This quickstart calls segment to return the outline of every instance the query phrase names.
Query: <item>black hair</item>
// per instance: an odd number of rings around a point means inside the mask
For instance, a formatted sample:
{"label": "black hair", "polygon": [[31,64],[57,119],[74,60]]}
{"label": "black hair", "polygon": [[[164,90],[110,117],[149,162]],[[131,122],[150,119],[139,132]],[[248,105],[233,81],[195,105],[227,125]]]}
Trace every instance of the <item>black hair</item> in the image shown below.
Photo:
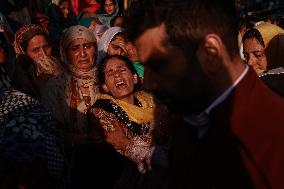
{"label": "black hair", "polygon": [[265,49],[265,45],[261,34],[256,28],[252,28],[247,31],[245,33],[242,39],[243,44],[245,41],[246,40],[251,38],[255,38]]}
{"label": "black hair", "polygon": [[158,26],[164,23],[166,27],[166,31],[169,37],[169,41],[187,53],[191,52],[195,50],[200,41],[209,33],[215,33],[219,35],[227,49],[231,57],[239,56],[237,39],[238,33],[238,17],[234,2],[233,0],[219,0],[215,1],[209,0],[144,0],[142,1],[137,1],[133,2],[126,13],[125,22],[126,31],[129,39],[133,41],[145,31],[150,28]]}
{"label": "black hair", "polygon": [[[124,19],[124,17],[123,16],[118,14],[119,15],[117,15],[110,20],[110,26],[113,27],[114,27],[114,24],[117,19],[120,18]],[[124,28],[124,24],[123,23],[122,28]]]}
{"label": "black hair", "polygon": [[107,55],[100,63],[98,66],[98,80],[100,84],[100,88],[101,92],[104,92],[102,88],[102,84],[105,84],[105,73],[104,73],[107,62],[112,59],[118,59],[126,63],[126,65],[129,69],[131,71],[132,75],[136,74],[137,76],[138,81],[134,86],[134,91],[138,91],[142,90],[142,84],[141,79],[140,79],[138,74],[133,64],[129,59],[128,57],[120,55]]}

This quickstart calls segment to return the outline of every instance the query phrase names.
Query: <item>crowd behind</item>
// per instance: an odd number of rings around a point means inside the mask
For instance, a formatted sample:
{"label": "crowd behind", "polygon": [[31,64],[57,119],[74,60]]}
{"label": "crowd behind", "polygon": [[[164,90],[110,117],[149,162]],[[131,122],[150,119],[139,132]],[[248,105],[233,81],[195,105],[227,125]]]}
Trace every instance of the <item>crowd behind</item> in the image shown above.
{"label": "crowd behind", "polygon": [[[143,90],[144,67],[140,60],[137,51],[140,47],[129,40],[125,32],[124,11],[120,10],[117,0],[84,0],[80,1],[70,0],[53,0],[49,2],[41,1],[13,9],[9,12],[1,10],[0,15],[0,140],[0,188],[86,188],[104,186],[101,188],[167,188],[169,149],[171,145],[171,136],[176,130],[175,125],[186,124],[182,115],[175,114],[155,96]],[[244,63],[252,67],[263,82],[279,96],[284,97],[284,30],[277,24],[265,21],[251,22],[246,19],[240,19],[238,42],[240,55]]]}

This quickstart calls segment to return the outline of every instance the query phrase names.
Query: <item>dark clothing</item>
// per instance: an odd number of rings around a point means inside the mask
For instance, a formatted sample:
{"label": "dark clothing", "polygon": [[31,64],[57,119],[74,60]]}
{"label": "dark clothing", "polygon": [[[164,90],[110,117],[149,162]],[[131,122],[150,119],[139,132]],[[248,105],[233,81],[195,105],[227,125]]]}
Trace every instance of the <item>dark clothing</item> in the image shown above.
{"label": "dark clothing", "polygon": [[206,135],[198,141],[195,141],[189,126],[179,127],[177,137],[173,139],[173,145],[171,151],[171,157],[170,172],[172,175],[170,182],[170,188],[185,188],[204,189],[211,188],[222,189],[268,188],[279,189],[284,188],[283,176],[284,174],[284,152],[283,148],[284,142],[284,129],[283,125],[284,121],[283,113],[284,109],[284,100],[266,87],[259,79],[251,68],[242,80],[235,88],[226,100],[213,109],[210,114],[210,126]]}
{"label": "dark clothing", "polygon": [[280,73],[276,74],[267,74],[259,78],[261,78],[261,79],[268,87],[279,95],[283,97],[284,97],[284,73]]}

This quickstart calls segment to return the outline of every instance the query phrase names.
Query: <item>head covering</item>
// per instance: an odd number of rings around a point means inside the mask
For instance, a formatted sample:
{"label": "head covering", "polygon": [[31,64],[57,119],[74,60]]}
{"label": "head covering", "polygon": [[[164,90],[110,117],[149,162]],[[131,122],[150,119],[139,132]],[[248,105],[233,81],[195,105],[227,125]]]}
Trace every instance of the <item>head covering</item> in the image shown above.
{"label": "head covering", "polygon": [[17,56],[21,54],[26,54],[26,50],[24,46],[30,39],[37,35],[42,35],[47,36],[47,31],[42,26],[35,24],[29,24],[22,26],[15,34],[14,48]]}
{"label": "head covering", "polygon": [[101,9],[102,9],[101,11],[102,13],[98,15],[98,17],[101,23],[106,26],[108,27],[112,27],[110,25],[110,21],[115,17],[117,16],[119,12],[119,8],[117,0],[113,0],[113,2],[115,5],[115,11],[114,13],[110,15],[105,12],[104,10],[104,6],[102,3]]}
{"label": "head covering", "polygon": [[284,40],[283,38],[284,34],[284,30],[278,26],[267,22],[263,22],[256,26],[255,27],[260,33],[264,42],[265,48],[265,52],[267,60],[267,70],[276,69],[274,68],[284,67],[283,55],[284,51]]}
{"label": "head covering", "polygon": [[271,39],[275,36],[279,34],[284,34],[284,30],[278,26],[277,25],[266,22],[265,22],[263,23],[262,23],[254,27],[261,33],[261,37],[262,36],[265,46],[265,48],[266,48]]}
{"label": "head covering", "polygon": [[82,12],[78,14],[77,17],[77,18],[79,25],[84,26],[88,28],[89,28],[90,24],[91,26],[92,21],[97,21],[95,22],[100,23],[99,19],[98,19],[97,15],[92,12]]}
{"label": "head covering", "polygon": [[98,43],[98,52],[97,63],[99,63],[106,55],[108,48],[109,44],[116,34],[121,33],[125,30],[124,29],[120,27],[112,27],[107,30],[106,30]]}
{"label": "head covering", "polygon": [[93,31],[94,34],[98,43],[99,43],[100,40],[103,35],[108,28],[106,26],[97,24],[94,30]]}
{"label": "head covering", "polygon": [[77,26],[72,26],[70,27],[66,30],[61,38],[60,45],[60,49],[61,59],[64,63],[68,65],[68,67],[70,66],[68,63],[67,53],[67,49],[69,45],[72,41],[77,39],[82,38],[92,43],[96,43],[96,39],[94,35],[89,29],[85,27],[80,25],[75,25]]}
{"label": "head covering", "polygon": [[[79,70],[73,65],[68,62],[67,51],[68,47],[73,40],[84,39],[91,43],[96,43],[96,39],[93,33],[87,28],[83,26],[77,25],[78,26],[73,26],[67,29],[63,35],[60,42],[60,46],[61,58],[66,66],[66,69],[62,73],[57,76],[50,79],[47,84],[42,94],[42,101],[52,112],[55,119],[64,127],[63,130],[70,132],[78,133],[86,131],[88,126],[87,121],[85,114],[84,114],[87,110],[95,101],[99,92],[97,81],[97,73],[95,63],[94,61],[93,66],[90,70]],[[81,89],[84,88],[89,94]]]}

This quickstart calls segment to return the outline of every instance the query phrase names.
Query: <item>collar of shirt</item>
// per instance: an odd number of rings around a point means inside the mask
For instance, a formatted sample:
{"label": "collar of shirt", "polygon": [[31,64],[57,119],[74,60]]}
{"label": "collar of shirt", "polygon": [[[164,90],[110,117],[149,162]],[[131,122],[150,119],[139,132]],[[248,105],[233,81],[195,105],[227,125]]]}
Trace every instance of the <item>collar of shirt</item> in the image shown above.
{"label": "collar of shirt", "polygon": [[184,117],[184,120],[191,125],[198,129],[199,134],[199,138],[203,136],[207,131],[208,130],[209,116],[211,110],[218,105],[224,101],[229,95],[232,91],[237,85],[244,77],[247,73],[249,68],[248,68],[247,64],[246,67],[244,71],[243,72],[233,84],[228,88],[210,105],[201,113],[196,116],[197,115],[189,115]]}

